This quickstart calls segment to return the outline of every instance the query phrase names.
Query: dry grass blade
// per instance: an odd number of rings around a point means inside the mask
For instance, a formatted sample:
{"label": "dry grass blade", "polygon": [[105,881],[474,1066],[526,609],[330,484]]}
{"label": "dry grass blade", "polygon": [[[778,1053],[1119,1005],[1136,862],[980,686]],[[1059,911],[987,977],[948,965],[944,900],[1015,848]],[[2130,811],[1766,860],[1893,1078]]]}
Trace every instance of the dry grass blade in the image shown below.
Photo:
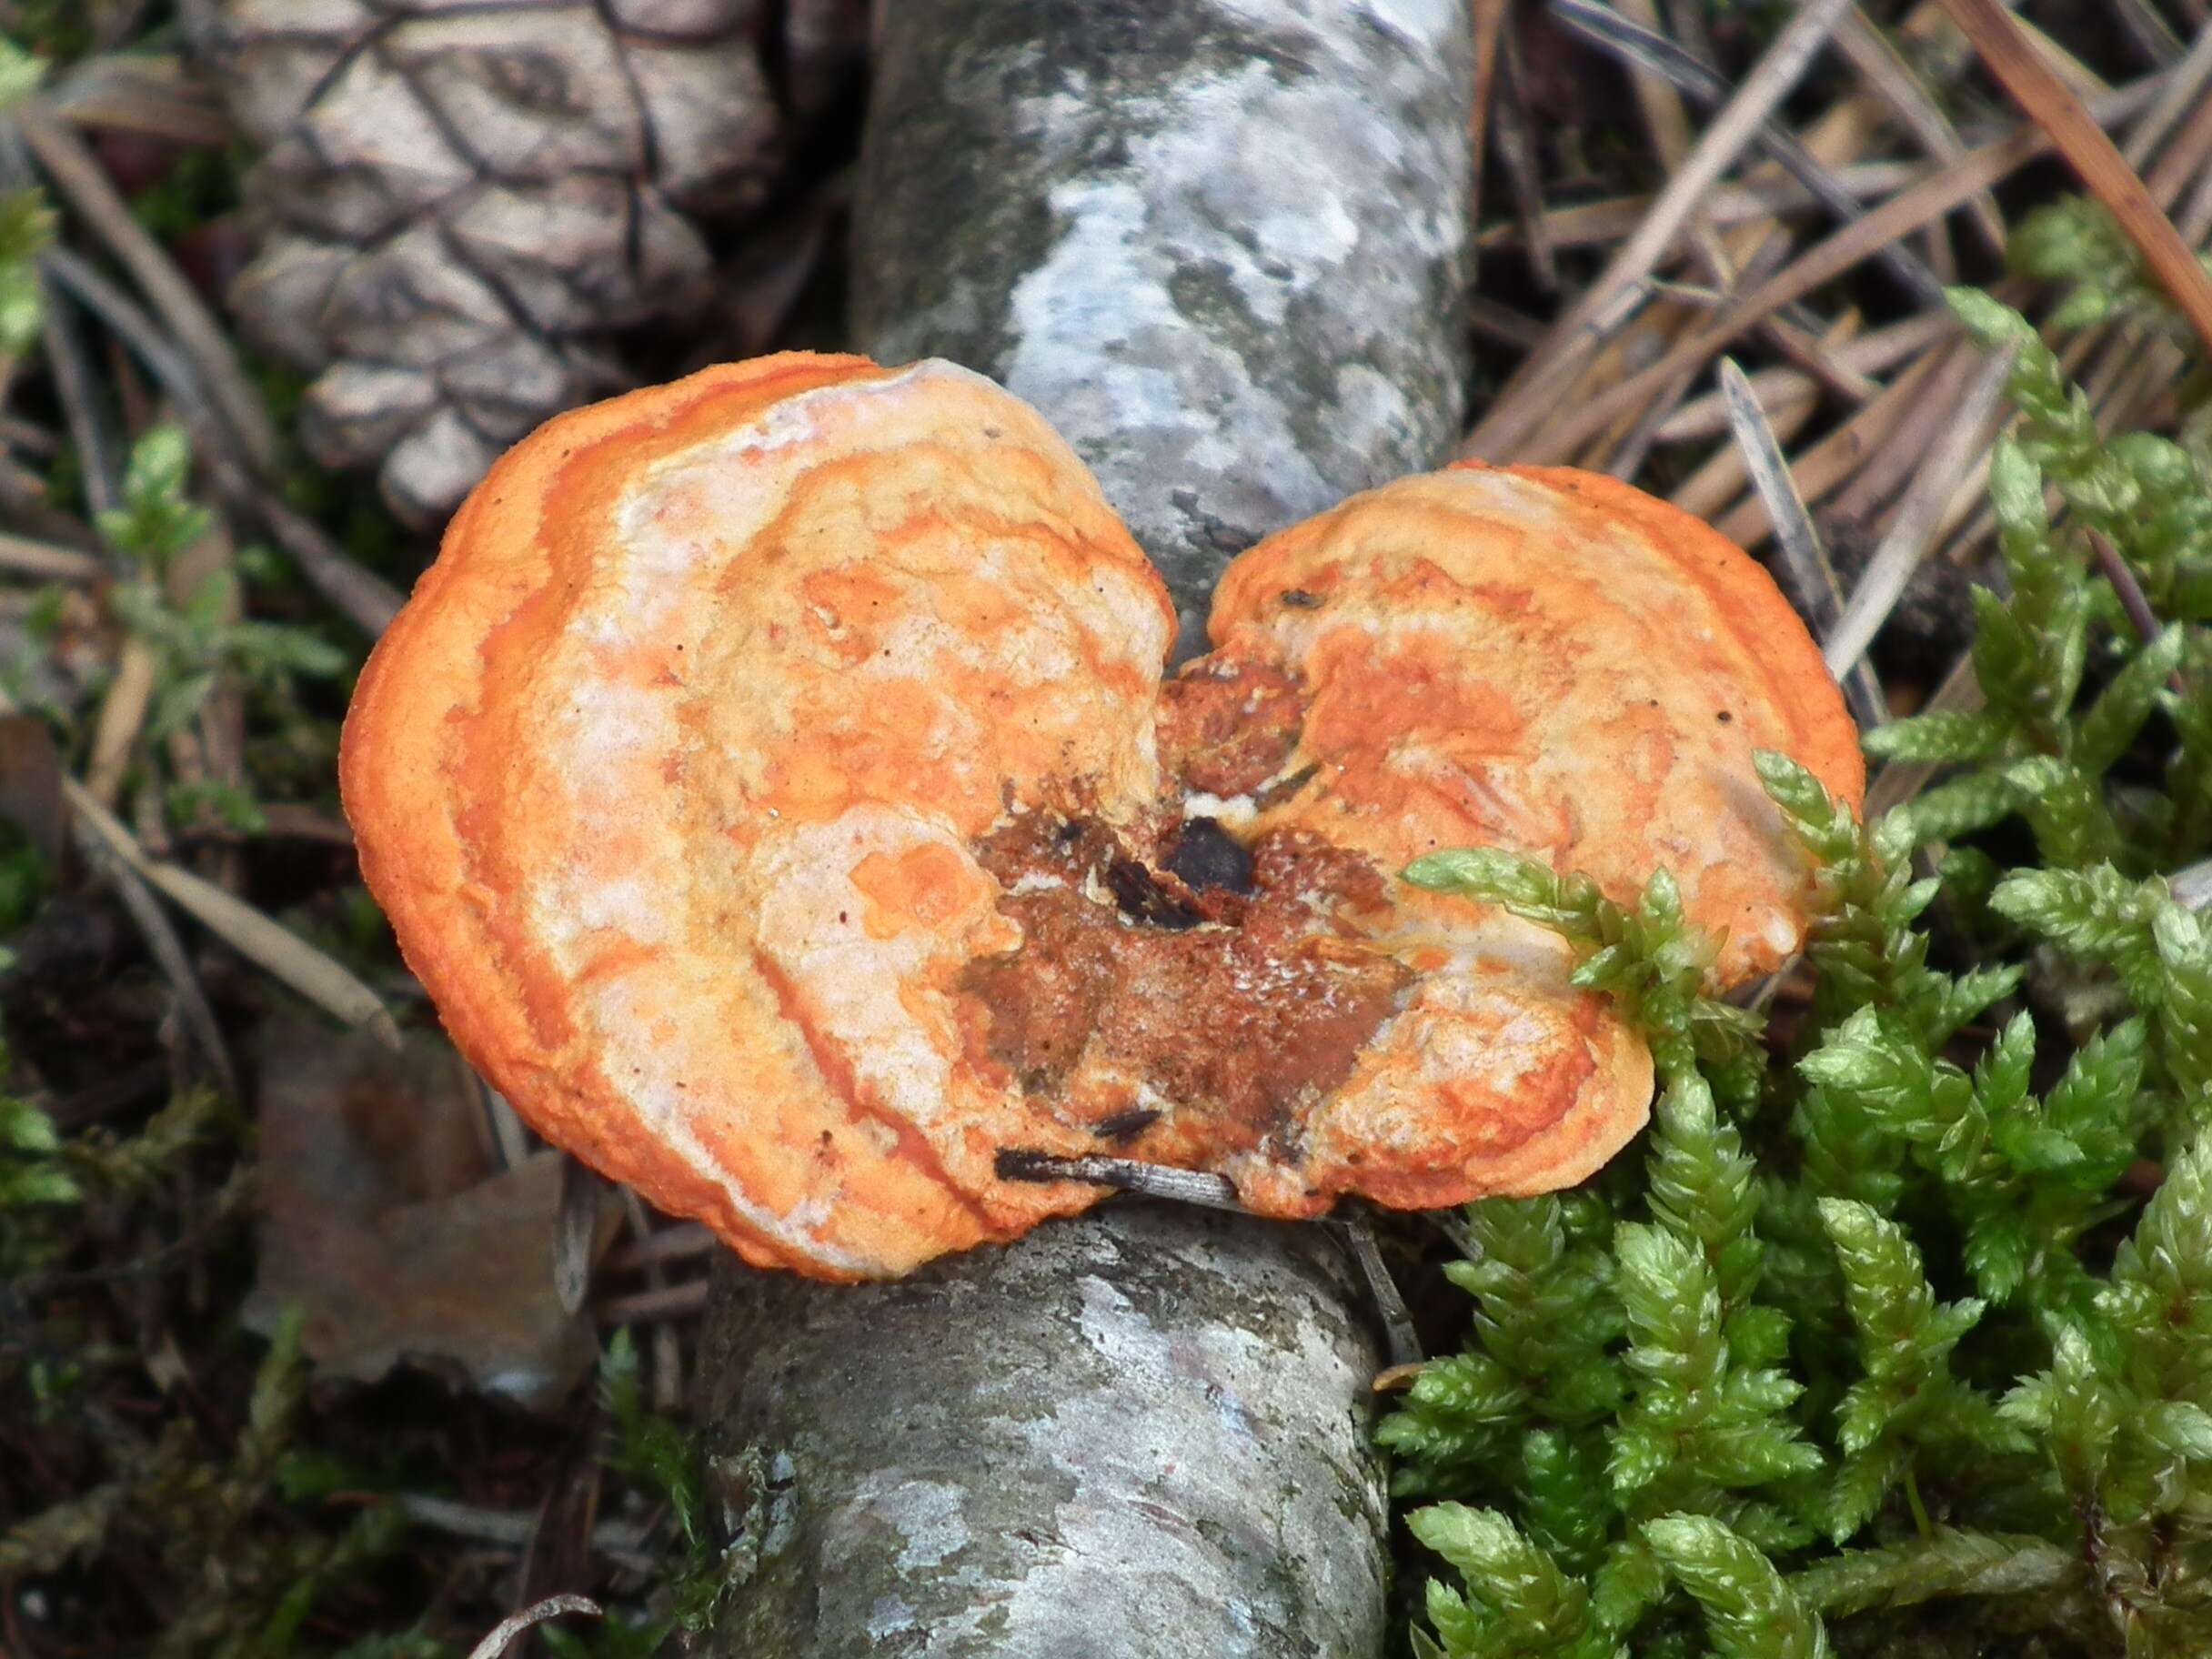
{"label": "dry grass blade", "polygon": [[[1572,31],[1641,72],[1660,76],[1703,105],[1716,105],[1728,96],[1730,85],[1718,71],[1656,32],[1642,26],[1595,0],[1549,0],[1548,11]],[[1812,198],[1840,219],[1849,220],[1862,213],[1861,200],[1777,121],[1771,117],[1758,127],[1752,141],[1802,185]],[[1926,265],[1900,246],[1892,245],[1879,255],[1901,280],[1926,302],[1939,298],[1941,284]]]}
{"label": "dry grass blade", "polygon": [[[1676,86],[1668,77],[1641,64],[1631,66],[1632,85],[1660,168],[1670,172],[1688,152],[1694,140],[1687,110]],[[1627,22],[1656,35],[1660,22],[1655,0],[1614,0]],[[1701,214],[1694,223],[1709,235],[1710,226]]]}
{"label": "dry grass blade", "polygon": [[2175,67],[2165,93],[2131,131],[2121,153],[2129,166],[2141,170],[2178,120],[2197,104],[2198,96],[2212,74],[2212,25],[2201,30],[2185,58]]}
{"label": "dry grass blade", "polygon": [[1859,659],[1890,613],[1927,550],[1955,496],[1986,443],[1984,427],[2000,397],[2010,365],[2010,354],[2002,354],[1986,363],[1905,498],[1895,521],[1874,555],[1824,646],[1824,656],[1831,672],[1840,676]]}
{"label": "dry grass blade", "polygon": [[[1599,277],[1551,330],[1551,347],[1532,357],[1467,440],[1464,453],[1483,457],[1520,456],[1524,440],[1553,413],[1598,338],[1592,327],[1652,270],[1713,185],[1732,166],[1773,110],[1804,74],[1842,15],[1849,0],[1811,0],[1786,25],[1669,181],[1635,232],[1622,245]],[[1643,397],[1616,406],[1604,419],[1588,424],[1571,448],[1579,448],[1627,407],[1639,407],[1699,357],[1684,357],[1651,380]]]}
{"label": "dry grass blade", "polygon": [[2182,44],[2165,19],[2147,0],[2112,0],[2113,15],[2145,57],[2154,65],[2170,64],[2182,55]]}
{"label": "dry grass blade", "polygon": [[[218,455],[241,442],[230,426],[218,416],[193,362],[175,346],[155,319],[93,265],[65,247],[50,246],[37,256],[41,272],[113,330],[168,396],[202,455]],[[106,486],[110,498],[107,506],[120,505],[112,478]]]}
{"label": "dry grass blade", "polygon": [[[1654,196],[1639,195],[1547,210],[1543,221],[1546,236],[1559,248],[1605,245],[1628,235],[1649,211]],[[1717,229],[1822,206],[1812,193],[1794,179],[1761,177],[1715,187],[1699,216]],[[1855,163],[1830,175],[1858,203],[1893,194],[1925,175],[1925,166],[1914,162],[1884,160]],[[1519,246],[1522,227],[1510,219],[1493,224],[1479,234],[1476,246],[1484,250]]]}
{"label": "dry grass blade", "polygon": [[[651,1393],[658,1408],[672,1413],[681,1411],[685,1398],[682,1344],[673,1325],[664,1323],[653,1326]],[[620,1199],[632,1233],[642,1240],[650,1238],[650,1222],[643,1202],[632,1189],[620,1188]],[[645,1263],[645,1274],[649,1291],[666,1288],[667,1280],[658,1261]]]}
{"label": "dry grass blade", "polygon": [[239,952],[304,997],[347,1023],[365,1027],[388,1046],[397,1048],[401,1041],[396,1023],[375,992],[340,964],[246,903],[190,871],[150,857],[124,824],[75,779],[64,779],[64,793],[76,814],[109,850],[141,878]]}
{"label": "dry grass blade", "polygon": [[1942,0],[1942,4],[1976,47],[1987,66],[2052,140],[2068,164],[2115,217],[2207,347],[2212,352],[2212,280],[2109,137],[2025,36],[2016,20],[1994,0]]}
{"label": "dry grass blade", "polygon": [[[1955,163],[1967,149],[1951,123],[1908,64],[1883,33],[1855,8],[1836,32],[1835,47],[1934,160]],[[2002,256],[2006,237],[2003,218],[1993,196],[1985,191],[1966,204],[1969,216],[1990,250]]]}
{"label": "dry grass blade", "polygon": [[45,171],[131,276],[169,327],[181,348],[191,359],[216,407],[258,468],[273,468],[281,450],[265,405],[247,381],[233,347],[218,323],[167,253],[140,225],[92,153],[78,136],[34,101],[12,111],[17,127]]}
{"label": "dry grass blade", "polygon": [[145,882],[104,840],[94,836],[84,839],[89,862],[106,878],[141,933],[159,971],[176,996],[186,1030],[207,1060],[226,1094],[236,1095],[237,1076],[218,1024],[177,932]]}
{"label": "dry grass blade", "polygon": [[[1956,320],[1946,307],[1878,329],[1823,350],[1829,363],[1855,375],[1875,376],[1915,356],[1937,340],[1958,331]],[[1717,391],[1684,404],[1659,430],[1659,441],[1671,443],[1711,437],[1730,429],[1727,398]],[[1764,408],[1817,393],[1810,374],[1775,367],[1751,374],[1748,378]]]}
{"label": "dry grass blade", "polygon": [[51,263],[58,250],[49,249],[39,260],[43,343],[45,357],[79,465],[85,501],[95,516],[119,507],[121,463],[96,389],[97,381],[72,307],[60,291],[62,286]]}
{"label": "dry grass blade", "polygon": [[[1795,487],[1785,456],[1744,371],[1733,360],[1723,358],[1718,372],[1734,436],[1743,453],[1749,476],[1775,528],[1778,558],[1791,601],[1816,631],[1826,628],[1840,607],[1840,590],[1819,532]],[[1872,669],[1861,662],[1843,678],[1843,690],[1862,726],[1880,725],[1887,717],[1886,703]]]}

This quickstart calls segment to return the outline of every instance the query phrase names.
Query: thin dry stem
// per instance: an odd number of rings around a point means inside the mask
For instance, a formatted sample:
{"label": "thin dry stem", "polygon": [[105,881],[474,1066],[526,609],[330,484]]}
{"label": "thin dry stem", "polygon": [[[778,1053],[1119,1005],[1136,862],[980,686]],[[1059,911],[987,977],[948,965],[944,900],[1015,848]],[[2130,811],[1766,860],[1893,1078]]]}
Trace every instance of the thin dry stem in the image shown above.
{"label": "thin dry stem", "polygon": [[1932,543],[1945,514],[1970,468],[1990,441],[1986,427],[2000,398],[2010,363],[2009,354],[2001,354],[1986,363],[1948,429],[1903,501],[1896,521],[1868,564],[1824,646],[1824,657],[1832,673],[1842,674],[1860,659],[1895,604]]}
{"label": "thin dry stem", "polygon": [[15,125],[45,173],[137,284],[192,361],[211,398],[257,468],[274,468],[281,449],[265,405],[246,379],[230,339],[166,250],[142,227],[90,150],[75,134],[35,101],[19,106],[12,112]]}

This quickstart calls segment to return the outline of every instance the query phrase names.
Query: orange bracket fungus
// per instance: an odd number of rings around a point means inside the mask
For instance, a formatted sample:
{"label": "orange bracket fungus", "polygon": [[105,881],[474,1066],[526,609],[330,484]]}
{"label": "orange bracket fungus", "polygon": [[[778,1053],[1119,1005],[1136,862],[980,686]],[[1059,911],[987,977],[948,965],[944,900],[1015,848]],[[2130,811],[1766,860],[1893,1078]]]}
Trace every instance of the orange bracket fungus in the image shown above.
{"label": "orange bracket fungus", "polygon": [[1758,566],[1703,524],[1613,479],[1566,470],[1463,466],[1389,484],[1264,540],[1231,565],[1212,609],[1212,652],[1162,679],[1176,620],[1162,585],[1078,458],[1031,408],[982,377],[940,361],[888,370],[860,357],[790,354],[726,367],[557,417],[504,457],[452,521],[440,556],[369,660],[346,729],[341,777],[367,878],[459,1047],[544,1135],[673,1212],[700,1217],[749,1261],[832,1279],[880,1278],[1094,1203],[1097,1185],[1002,1179],[1000,1153],[1117,1156],[1223,1176],[1257,1212],[1308,1218],[1348,1192],[1409,1208],[1551,1190],[1585,1178],[1646,1119],[1651,1059],[1550,934],[1469,900],[1416,890],[1395,873],[1433,850],[1488,844],[1586,872],[1619,899],[1668,868],[1693,919],[1726,935],[1712,976],[1723,986],[1775,968],[1800,945],[1810,874],[1754,776],[1755,749],[1785,750],[1854,802],[1863,786],[1854,729],[1804,628]]}

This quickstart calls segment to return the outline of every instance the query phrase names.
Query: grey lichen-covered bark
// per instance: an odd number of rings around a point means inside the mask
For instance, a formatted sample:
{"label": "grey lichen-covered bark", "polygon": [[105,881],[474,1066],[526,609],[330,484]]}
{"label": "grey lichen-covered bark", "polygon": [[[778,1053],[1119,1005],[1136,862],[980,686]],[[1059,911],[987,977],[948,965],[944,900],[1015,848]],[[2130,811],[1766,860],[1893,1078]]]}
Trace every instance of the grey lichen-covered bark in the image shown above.
{"label": "grey lichen-covered bark", "polygon": [[[943,355],[994,376],[1038,406],[1078,447],[1171,583],[1191,632],[1220,568],[1247,543],[1367,485],[1439,462],[1459,424],[1469,53],[1462,0],[901,0],[880,10],[876,86],[857,216],[858,340],[882,361]],[[709,1320],[703,1372],[719,1495],[740,1530],[714,1652],[809,1659],[850,1654],[1142,1659],[1374,1655],[1382,1644],[1385,1506],[1367,1417],[1376,1353],[1355,1275],[1327,1230],[1122,1202],[882,1286],[823,1287],[724,1263]]]}
{"label": "grey lichen-covered bark", "polygon": [[882,8],[871,130],[858,214],[855,315],[865,347],[886,362],[943,355],[990,375],[1041,409],[1082,456],[1170,581],[1190,628],[1225,560],[1257,538],[1369,486],[1437,464],[1460,428],[1471,65],[1462,0],[902,0]]}
{"label": "grey lichen-covered bark", "polygon": [[1382,1630],[1383,1505],[1365,1412],[1375,1359],[1342,1253],[1324,1229],[1273,1227],[1207,1212],[1131,1204],[1041,1230],[1010,1249],[970,1254],[890,1285],[827,1291],[788,1277],[723,1286],[704,1353],[725,1498],[743,1522],[739,1586],[715,1647],[728,1655],[1054,1655],[1053,1659],[1375,1654]]}

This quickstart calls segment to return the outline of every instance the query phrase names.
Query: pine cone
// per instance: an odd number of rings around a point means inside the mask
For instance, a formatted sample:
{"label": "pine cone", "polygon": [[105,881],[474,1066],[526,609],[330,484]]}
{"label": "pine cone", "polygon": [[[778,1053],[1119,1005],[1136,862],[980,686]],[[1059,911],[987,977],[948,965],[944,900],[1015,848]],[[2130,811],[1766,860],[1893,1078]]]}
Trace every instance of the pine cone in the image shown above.
{"label": "pine cone", "polygon": [[246,135],[266,148],[246,186],[266,240],[229,296],[250,338],[317,377],[301,411],[301,438],[317,459],[335,467],[380,466],[382,493],[398,517],[420,527],[440,522],[500,452],[552,413],[605,395],[626,380],[607,339],[611,330],[685,313],[705,298],[711,265],[695,215],[744,211],[765,195],[781,123],[758,59],[760,0],[555,0],[495,8],[477,0],[185,0],[189,35]]}

